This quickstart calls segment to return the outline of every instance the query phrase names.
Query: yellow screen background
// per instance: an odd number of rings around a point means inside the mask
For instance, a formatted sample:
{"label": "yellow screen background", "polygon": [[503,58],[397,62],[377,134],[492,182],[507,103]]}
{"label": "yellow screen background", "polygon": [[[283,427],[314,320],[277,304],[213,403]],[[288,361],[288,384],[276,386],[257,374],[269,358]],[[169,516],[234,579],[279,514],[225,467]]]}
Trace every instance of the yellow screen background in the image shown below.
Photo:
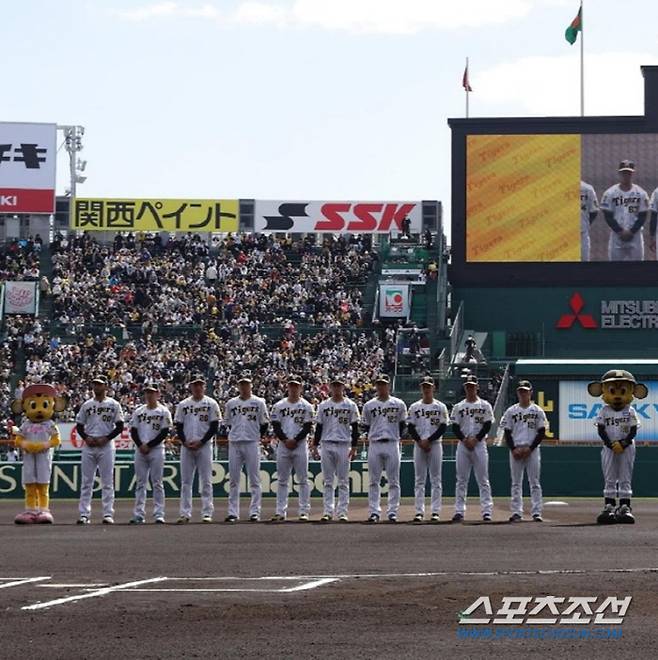
{"label": "yellow screen background", "polygon": [[472,135],[467,137],[466,214],[466,249],[468,262],[580,262],[580,211],[581,135]]}

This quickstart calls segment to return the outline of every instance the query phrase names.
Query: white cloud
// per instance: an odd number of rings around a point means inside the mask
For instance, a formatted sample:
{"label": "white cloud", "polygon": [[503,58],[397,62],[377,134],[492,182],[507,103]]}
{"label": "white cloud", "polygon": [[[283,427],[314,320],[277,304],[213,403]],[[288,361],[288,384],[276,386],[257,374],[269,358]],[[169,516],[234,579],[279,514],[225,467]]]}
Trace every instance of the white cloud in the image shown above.
{"label": "white cloud", "polygon": [[523,18],[529,14],[535,6],[564,4],[565,0],[462,0],[458,3],[451,0],[289,0],[285,3],[272,0],[240,0],[231,10],[221,12],[214,3],[194,6],[189,3],[170,1],[147,5],[129,10],[115,11],[114,14],[126,20],[139,21],[176,17],[215,19],[225,24],[266,24],[278,27],[315,27],[330,30],[357,33],[396,34],[414,34],[423,30],[453,30],[490,25],[498,25]]}
{"label": "white cloud", "polygon": [[[489,107],[497,105],[503,106],[506,115],[519,116],[528,115],[580,115],[580,96],[579,57],[577,52],[555,57],[528,57],[500,64],[487,69],[479,69],[477,61],[471,60],[470,67],[471,84],[474,89],[471,99],[472,116],[478,116],[478,105],[481,101]],[[643,113],[643,80],[640,70],[640,65],[658,64],[658,58],[652,54],[637,52],[620,52],[614,53],[585,54],[585,111],[587,115],[619,115]]]}

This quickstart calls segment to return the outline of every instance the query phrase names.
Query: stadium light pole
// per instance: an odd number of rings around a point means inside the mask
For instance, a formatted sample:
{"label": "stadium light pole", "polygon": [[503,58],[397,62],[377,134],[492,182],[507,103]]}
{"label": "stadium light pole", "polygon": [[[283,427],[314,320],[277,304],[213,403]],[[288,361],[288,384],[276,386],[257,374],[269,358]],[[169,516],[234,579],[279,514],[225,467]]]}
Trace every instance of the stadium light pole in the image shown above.
{"label": "stadium light pole", "polygon": [[74,210],[78,183],[84,183],[87,177],[82,175],[82,173],[86,167],[86,161],[80,161],[78,157],[79,152],[83,149],[82,138],[85,132],[85,127],[77,125],[62,125],[57,128],[62,130],[64,135],[65,140],[64,145],[69,157],[70,188],[69,189],[70,205],[69,214],[70,226],[73,225],[72,221]]}

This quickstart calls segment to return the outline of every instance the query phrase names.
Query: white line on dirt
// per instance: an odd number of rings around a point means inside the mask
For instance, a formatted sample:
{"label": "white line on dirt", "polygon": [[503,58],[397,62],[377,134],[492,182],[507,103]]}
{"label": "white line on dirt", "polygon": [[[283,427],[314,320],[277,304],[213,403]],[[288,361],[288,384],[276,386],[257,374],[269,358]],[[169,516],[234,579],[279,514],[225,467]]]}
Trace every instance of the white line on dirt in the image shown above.
{"label": "white line on dirt", "polygon": [[25,584],[37,582],[51,579],[50,576],[41,576],[43,577],[22,578],[18,578],[12,579],[12,581],[0,583],[0,589],[8,588],[13,587],[20,586]]}
{"label": "white line on dirt", "polygon": [[96,588],[108,586],[107,583],[78,583],[80,584],[72,583],[49,583],[45,584],[36,585],[42,588]]}

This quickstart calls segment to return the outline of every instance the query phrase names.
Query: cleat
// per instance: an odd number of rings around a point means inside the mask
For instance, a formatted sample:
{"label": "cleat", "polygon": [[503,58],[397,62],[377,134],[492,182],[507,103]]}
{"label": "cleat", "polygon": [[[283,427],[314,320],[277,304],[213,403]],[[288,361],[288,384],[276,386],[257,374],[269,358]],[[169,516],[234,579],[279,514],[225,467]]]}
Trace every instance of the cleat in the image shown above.
{"label": "cleat", "polygon": [[628,505],[624,504],[619,506],[615,512],[615,519],[617,523],[626,524],[635,524],[635,519],[631,511],[631,509]]}
{"label": "cleat", "polygon": [[154,519],[155,524],[165,524],[165,518],[161,516],[159,516]]}
{"label": "cleat", "polygon": [[284,522],[286,517],[280,514],[276,514],[271,517],[271,522]]}
{"label": "cleat", "polygon": [[368,517],[367,522],[370,523],[377,523],[380,521],[380,517],[377,513],[373,513]]}
{"label": "cleat", "polygon": [[389,514],[388,517],[388,522],[391,523],[397,523],[397,516],[394,514]]}
{"label": "cleat", "polygon": [[613,524],[617,522],[613,505],[611,504],[606,504],[602,512],[598,515],[596,520],[597,524]]}
{"label": "cleat", "polygon": [[225,519],[224,518],[224,522],[228,523],[232,523],[237,522],[238,518],[237,516],[233,515],[227,515]]}
{"label": "cleat", "polygon": [[341,522],[348,522],[349,520],[347,514],[343,513],[338,516],[338,521]]}
{"label": "cleat", "polygon": [[439,522],[439,513],[432,513],[430,521],[434,523]]}
{"label": "cleat", "polygon": [[452,518],[452,522],[455,523],[460,523],[464,521],[464,517],[463,514],[459,513],[455,513],[453,517]]}
{"label": "cleat", "polygon": [[332,521],[333,516],[329,514],[325,514],[321,517],[320,521],[324,523]]}
{"label": "cleat", "polygon": [[137,525],[140,524],[145,524],[145,519],[140,516],[136,516],[129,520],[130,525],[131,524]]}
{"label": "cleat", "polygon": [[412,521],[412,522],[419,523],[423,521],[424,519],[424,515],[421,513],[417,513],[414,517]]}
{"label": "cleat", "polygon": [[257,514],[252,514],[249,519],[250,522],[259,522],[260,520],[260,516]]}
{"label": "cleat", "polygon": [[176,524],[179,525],[183,524],[187,524],[190,522],[190,518],[186,516],[181,516],[177,519]]}
{"label": "cleat", "polygon": [[308,522],[309,520],[309,515],[304,513],[299,515],[298,520],[301,522]]}
{"label": "cleat", "polygon": [[213,519],[211,515],[206,515],[202,516],[202,523],[207,524],[209,524],[213,522]]}
{"label": "cleat", "polygon": [[534,522],[539,522],[539,523],[543,522],[543,519],[541,515],[539,514],[534,514],[532,517]]}
{"label": "cleat", "polygon": [[485,514],[483,514],[482,519],[484,522],[490,522],[492,521],[492,517],[491,514],[487,513]]}
{"label": "cleat", "polygon": [[87,525],[91,523],[91,519],[87,516],[81,515],[77,521],[76,524],[81,525]]}
{"label": "cleat", "polygon": [[114,520],[112,516],[110,515],[105,515],[102,520],[102,524],[107,525],[112,525],[114,524]]}
{"label": "cleat", "polygon": [[520,522],[522,521],[522,517],[519,513],[515,513],[510,516],[509,521],[509,522],[514,523]]}

